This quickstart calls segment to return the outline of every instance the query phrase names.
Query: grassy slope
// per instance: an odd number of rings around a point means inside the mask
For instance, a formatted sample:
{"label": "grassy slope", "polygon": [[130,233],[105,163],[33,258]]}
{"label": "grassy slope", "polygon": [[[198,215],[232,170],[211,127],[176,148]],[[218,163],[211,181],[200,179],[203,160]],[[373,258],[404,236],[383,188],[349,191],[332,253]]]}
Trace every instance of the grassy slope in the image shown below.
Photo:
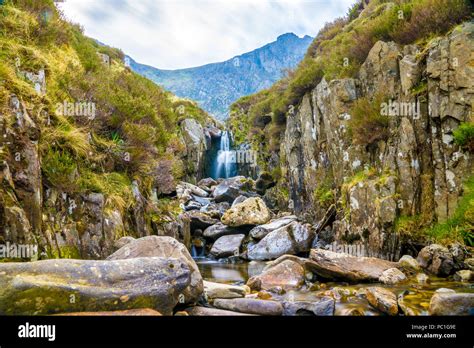
{"label": "grassy slope", "polygon": [[[159,163],[165,163],[176,178],[183,174],[180,157],[183,147],[179,139],[179,122],[183,115],[177,111],[180,105],[185,105],[185,117],[193,117],[203,124],[212,121],[207,114],[190,102],[179,100],[150,81],[130,71],[122,62],[123,54],[120,50],[100,45],[93,40],[84,36],[80,27],[64,21],[51,0],[6,0],[0,10],[0,112],[6,121],[4,131],[13,125],[14,119],[9,106],[11,93],[17,95],[41,130],[39,146],[42,159],[42,169],[47,185],[69,192],[104,192],[110,206],[126,208],[132,202],[131,181],[136,179],[144,192],[148,192],[153,184],[153,172]],[[66,102],[93,102],[96,106],[95,118],[64,116],[58,112],[57,105]],[[43,96],[37,94],[32,84],[24,77],[24,72],[36,73],[41,69],[45,69],[47,93]],[[111,57],[110,67],[102,63],[98,51]],[[1,156],[12,156],[3,150]]]}

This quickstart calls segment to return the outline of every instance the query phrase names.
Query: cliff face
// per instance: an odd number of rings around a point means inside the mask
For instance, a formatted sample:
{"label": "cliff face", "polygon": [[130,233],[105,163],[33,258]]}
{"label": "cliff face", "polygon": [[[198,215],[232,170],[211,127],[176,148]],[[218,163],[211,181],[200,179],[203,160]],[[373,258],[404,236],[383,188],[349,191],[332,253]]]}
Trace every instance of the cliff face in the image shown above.
{"label": "cliff face", "polygon": [[43,257],[104,258],[114,251],[113,242],[126,235],[138,237],[154,234],[172,236],[189,246],[189,220],[180,215],[179,203],[168,198],[175,193],[177,184],[181,179],[194,181],[204,174],[205,153],[212,134],[219,131],[214,120],[192,102],[179,99],[126,68],[121,51],[100,45],[83,35],[78,28],[64,21],[58,14],[52,1],[38,3],[23,2],[3,4],[0,20],[0,172],[0,244],[35,244]]}
{"label": "cliff face", "polygon": [[[416,221],[415,234],[434,222],[442,222],[453,216],[463,191],[463,184],[473,173],[472,152],[454,143],[453,133],[461,123],[472,122],[472,107],[474,99],[474,22],[466,22],[452,31],[449,35],[433,40],[425,47],[379,41],[373,46],[356,77],[328,81],[324,79],[310,92],[305,94],[297,108],[288,112],[279,152],[279,162],[266,168],[274,173],[276,168],[281,172],[280,187],[288,189],[288,205],[298,214],[313,222],[321,221],[330,205],[335,204],[336,213],[330,217],[324,236],[320,235],[323,243],[363,244],[368,254],[396,259],[410,240],[415,243],[424,241],[401,231],[400,222],[409,219]],[[362,118],[363,127],[357,126],[353,110],[364,100],[369,106]],[[378,128],[369,122],[370,110],[382,115],[387,108],[387,116]],[[267,193],[267,201],[274,201],[275,189]],[[376,141],[368,141],[374,135]]]}

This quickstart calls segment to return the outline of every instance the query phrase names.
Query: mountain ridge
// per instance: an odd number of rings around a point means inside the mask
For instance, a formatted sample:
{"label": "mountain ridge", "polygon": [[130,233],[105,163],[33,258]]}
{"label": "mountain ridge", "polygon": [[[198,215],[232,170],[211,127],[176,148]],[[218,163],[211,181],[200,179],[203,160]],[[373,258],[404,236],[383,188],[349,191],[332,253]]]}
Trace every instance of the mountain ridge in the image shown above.
{"label": "mountain ridge", "polygon": [[281,35],[274,41],[252,51],[241,54],[221,62],[211,63],[196,67],[172,70],[155,68],[151,66],[138,63],[132,57],[128,56],[131,69],[179,96],[197,101],[203,108],[221,120],[227,118],[229,106],[240,97],[257,92],[270,86],[284,75],[284,70],[294,68],[301,61],[313,39],[307,35],[300,37],[293,33],[286,33]]}

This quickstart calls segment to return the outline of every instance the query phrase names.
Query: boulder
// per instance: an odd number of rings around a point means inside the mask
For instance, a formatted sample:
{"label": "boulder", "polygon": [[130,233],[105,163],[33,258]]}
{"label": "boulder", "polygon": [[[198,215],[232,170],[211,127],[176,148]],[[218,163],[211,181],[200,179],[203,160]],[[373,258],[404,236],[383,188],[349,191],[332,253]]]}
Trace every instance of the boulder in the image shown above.
{"label": "boulder", "polygon": [[330,297],[323,297],[313,301],[309,302],[305,301],[297,301],[293,302],[285,301],[282,303],[283,307],[283,316],[330,316],[334,315],[335,309],[335,300]]}
{"label": "boulder", "polygon": [[297,217],[293,215],[289,215],[291,216],[287,216],[277,219],[273,220],[266,224],[254,227],[250,232],[250,236],[255,239],[259,240],[263,238],[269,233],[273,231],[283,227],[289,224],[297,219]]}
{"label": "boulder", "polygon": [[211,282],[207,281],[204,281],[204,291],[208,299],[224,298],[224,299],[245,297],[247,291],[246,287],[242,286],[231,285]]}
{"label": "boulder", "polygon": [[281,316],[283,313],[283,307],[281,303],[274,301],[261,300],[257,299],[243,298],[238,298],[234,299],[216,299],[213,303],[214,306],[221,309],[245,313],[261,315],[270,316]]}
{"label": "boulder", "polygon": [[248,258],[251,260],[268,260],[275,259],[286,254],[294,255],[300,253],[309,251],[314,237],[314,231],[307,225],[303,225],[295,221],[288,225],[273,231],[268,234],[256,244],[248,247]]}
{"label": "boulder", "polygon": [[221,203],[214,204],[216,203],[211,203],[202,207],[200,210],[200,212],[204,213],[212,218],[220,220],[222,216],[230,207],[229,203],[225,202],[221,202]]}
{"label": "boulder", "polygon": [[454,270],[454,262],[453,255],[448,249],[448,248],[437,244],[433,244],[423,248],[418,255],[417,260],[421,267],[426,270],[435,275],[443,277],[449,276]]}
{"label": "boulder", "polygon": [[127,244],[134,241],[136,239],[130,236],[126,236],[119,239],[114,242],[114,246],[115,250],[117,250],[121,248]]}
{"label": "boulder", "polygon": [[190,316],[253,316],[253,314],[242,313],[238,312],[219,309],[206,307],[196,306],[195,307],[191,307],[186,309],[186,311],[189,315]]}
{"label": "boulder", "polygon": [[251,289],[256,291],[263,290],[267,290],[278,286],[287,289],[297,289],[305,284],[305,270],[301,263],[294,260],[288,259],[284,256],[273,262],[265,268],[262,274],[252,277],[248,280],[247,284]]}
{"label": "boulder", "polygon": [[185,213],[189,218],[191,222],[191,230],[201,229],[202,230],[206,229],[206,228],[219,222],[219,220],[212,218],[206,214],[195,210]]}
{"label": "boulder", "polygon": [[223,236],[216,240],[211,249],[210,253],[217,258],[222,258],[232,256],[238,256],[240,253],[240,247],[245,236],[244,234],[238,234],[234,235],[229,235]]}
{"label": "boulder", "polygon": [[310,253],[310,260],[314,262],[309,263],[313,272],[323,278],[329,279],[342,280],[353,282],[366,281],[378,281],[384,271],[391,268],[395,268],[399,265],[397,263],[370,257],[358,257],[347,254],[333,252],[328,250],[318,249],[312,249]]}
{"label": "boulder", "polygon": [[403,272],[396,268],[391,268],[382,272],[381,277],[380,275],[379,281],[385,284],[392,285],[405,281],[407,278]]}
{"label": "boulder", "polygon": [[474,271],[474,258],[467,258],[464,260],[464,264],[466,268],[472,270],[470,271]]}
{"label": "boulder", "polygon": [[242,234],[242,230],[237,228],[233,228],[225,225],[219,222],[217,224],[210,226],[204,230],[203,235],[206,239],[207,238],[215,240],[223,236],[230,235],[238,234]]}
{"label": "boulder", "polygon": [[63,259],[58,259],[24,263],[0,263],[0,282],[2,286],[0,293],[0,315],[42,315],[60,313],[89,311],[93,312],[123,310],[142,308],[150,308],[158,311],[164,315],[170,315],[184,292],[191,283],[191,272],[187,263],[176,258],[147,257],[131,259],[108,261],[98,261]]}
{"label": "boulder", "polygon": [[271,217],[271,212],[266,206],[264,202],[261,198],[256,197],[252,197],[247,199],[241,203],[235,205],[225,212],[221,220],[224,224],[232,227],[236,227],[248,225],[259,225],[267,223]]}
{"label": "boulder", "polygon": [[436,292],[433,296],[430,301],[429,310],[429,315],[474,315],[474,293],[463,293],[441,292]]}
{"label": "boulder", "polygon": [[474,281],[474,272],[470,270],[461,270],[455,273],[454,278],[457,281],[465,282],[469,282]]}
{"label": "boulder", "polygon": [[246,191],[252,189],[252,183],[246,178],[242,176],[236,176],[238,177],[229,178],[224,180],[218,184],[214,190],[212,195],[216,202],[223,202],[225,201],[232,204],[235,199]]}
{"label": "boulder", "polygon": [[241,203],[247,199],[249,197],[243,196],[245,195],[241,195],[237,197],[233,202],[231,206],[232,207],[233,207],[238,204]]}
{"label": "boulder", "polygon": [[217,185],[217,183],[214,179],[210,178],[203,178],[205,179],[201,179],[198,183],[198,186],[202,187],[203,186],[209,188],[210,188]]}
{"label": "boulder", "polygon": [[420,270],[420,266],[416,259],[409,255],[404,255],[399,259],[398,264],[399,262],[400,266],[408,270],[414,271],[418,271]]}
{"label": "boulder", "polygon": [[76,312],[61,314],[55,314],[58,316],[162,316],[161,312],[148,308],[144,308],[142,309],[134,309],[118,311],[95,312]]}
{"label": "boulder", "polygon": [[397,298],[395,294],[389,290],[381,287],[370,287],[366,289],[366,293],[367,299],[370,305],[384,313],[391,315],[398,315],[398,305]]}
{"label": "boulder", "polygon": [[184,182],[180,182],[177,186],[177,193],[183,192],[187,190],[192,194],[199,197],[207,197],[210,195],[206,191],[195,185],[188,183]]}
{"label": "boulder", "polygon": [[196,302],[202,294],[204,289],[201,275],[197,265],[185,246],[172,237],[162,236],[148,236],[132,241],[108,257],[107,260],[112,260],[131,259],[141,257],[151,257],[174,258],[179,260],[188,265],[191,273],[191,280],[188,288],[182,293],[184,294],[186,303],[192,302]]}
{"label": "boulder", "polygon": [[267,189],[271,188],[271,187],[275,186],[275,181],[271,174],[267,172],[263,172],[261,173],[260,173],[255,183],[255,187],[258,194],[264,195]]}

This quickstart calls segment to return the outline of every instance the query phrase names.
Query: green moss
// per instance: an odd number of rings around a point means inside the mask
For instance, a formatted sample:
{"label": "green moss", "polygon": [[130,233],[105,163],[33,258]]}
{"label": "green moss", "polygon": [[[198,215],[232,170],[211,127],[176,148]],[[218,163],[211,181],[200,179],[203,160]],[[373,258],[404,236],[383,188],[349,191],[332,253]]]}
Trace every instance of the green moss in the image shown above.
{"label": "green moss", "polygon": [[459,127],[453,132],[454,140],[455,144],[456,144],[464,149],[471,151],[469,152],[474,152],[474,122],[464,122],[466,123],[461,123]]}
{"label": "green moss", "polygon": [[425,231],[426,234],[432,241],[446,243],[454,241],[458,241],[463,242],[467,245],[474,246],[474,176],[470,176],[466,181],[464,185],[464,193],[459,201],[458,206],[452,217],[445,222],[436,224]]}

